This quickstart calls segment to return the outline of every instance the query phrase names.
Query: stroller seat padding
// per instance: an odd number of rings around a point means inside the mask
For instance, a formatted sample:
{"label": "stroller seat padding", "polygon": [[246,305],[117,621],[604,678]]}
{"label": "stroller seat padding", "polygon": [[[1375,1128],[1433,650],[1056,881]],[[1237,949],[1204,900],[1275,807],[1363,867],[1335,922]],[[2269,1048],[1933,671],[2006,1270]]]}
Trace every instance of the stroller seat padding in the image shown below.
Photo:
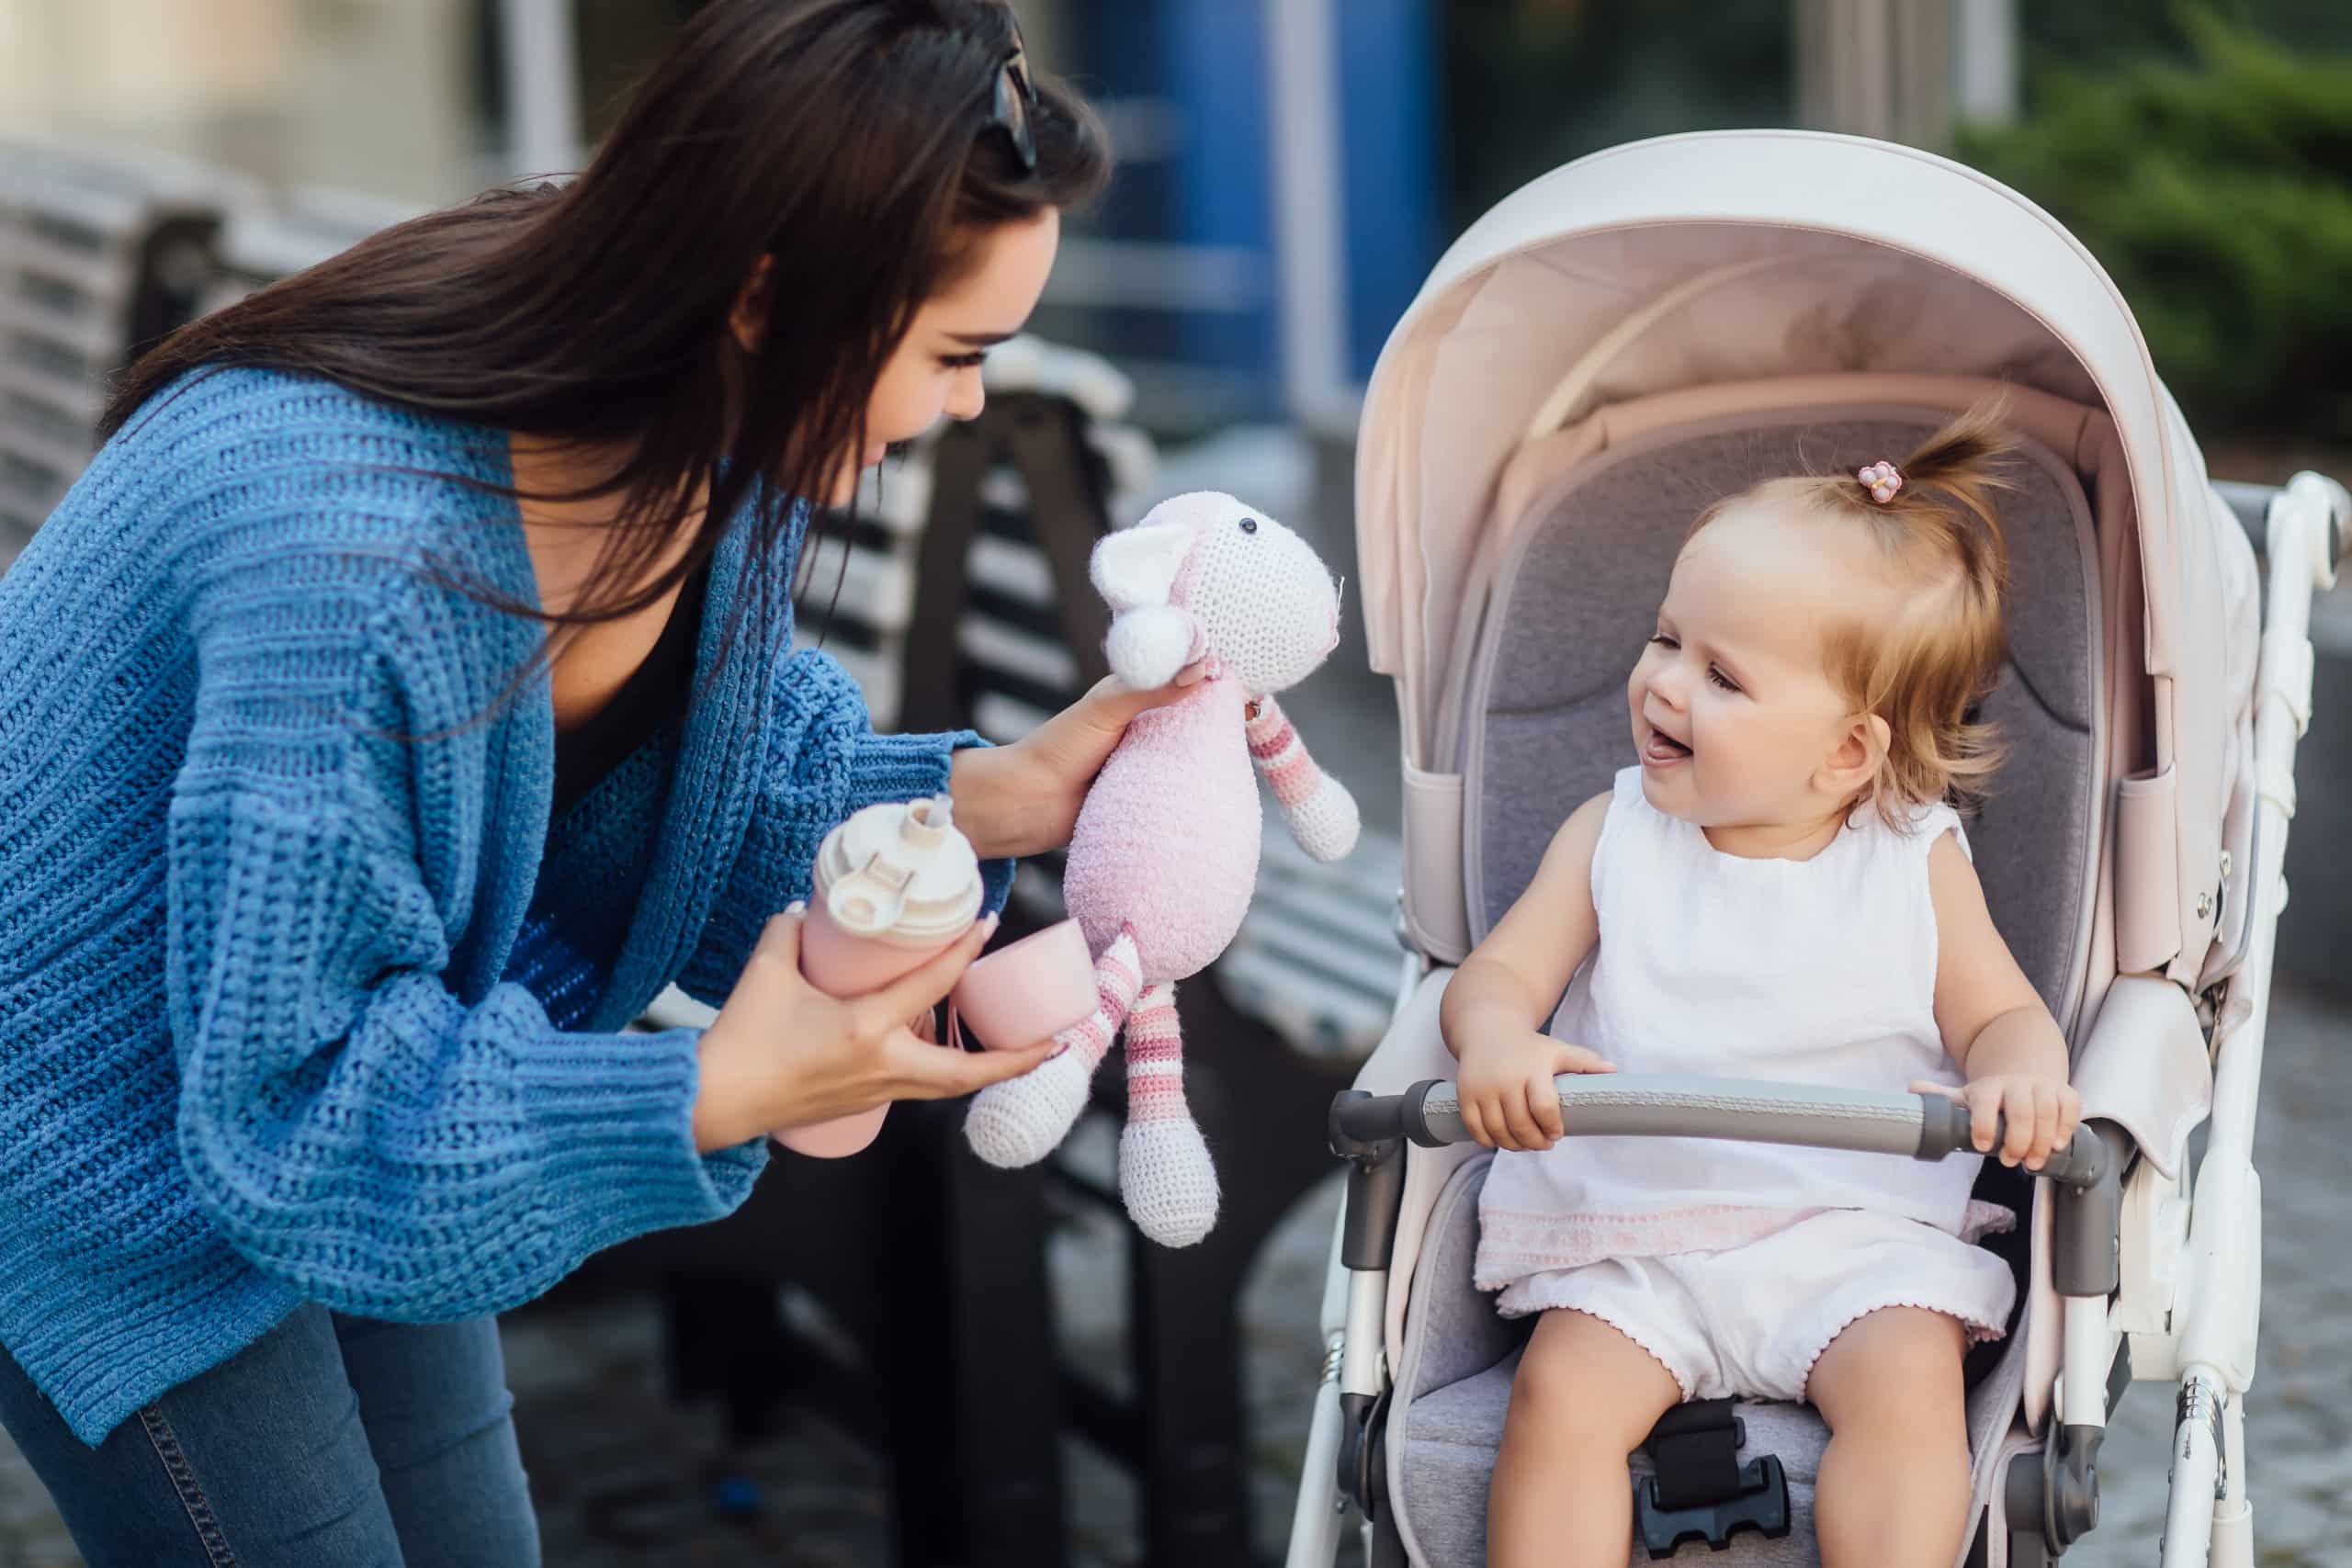
{"label": "stroller seat padding", "polygon": [[[1449,1563],[1483,1562],[1487,1479],[1491,1472],[1520,1354],[1515,1349],[1503,1363],[1428,1395],[1413,1411],[1411,1517],[1419,1531],[1435,1530],[1464,1540],[1459,1556],[1440,1554],[1431,1561]],[[1815,1474],[1828,1435],[1823,1424],[1808,1406],[1776,1403],[1740,1405],[1737,1411],[1746,1429],[1745,1457],[1770,1452],[1781,1459],[1788,1483],[1791,1536],[1774,1542],[1748,1533],[1734,1537],[1736,1550],[1748,1553],[1738,1561],[1763,1563],[1810,1563],[1816,1561],[1811,1540]],[[1431,1510],[1475,1510],[1476,1518],[1432,1524]],[[1635,1451],[1629,1466],[1634,1477],[1646,1475],[1652,1469],[1647,1452]],[[1696,1546],[1685,1549],[1699,1560],[1719,1561]],[[1647,1562],[1646,1553],[1635,1549],[1632,1561]],[[1464,1530],[1475,1530],[1474,1546]]]}
{"label": "stroller seat padding", "polygon": [[[1625,680],[1648,635],[1690,519],[1714,502],[1772,475],[1849,471],[1884,456],[1900,460],[1948,417],[1937,412],[1813,410],[1767,412],[1675,429],[1602,453],[1563,475],[1540,494],[1496,572],[1468,694],[1470,819],[1464,864],[1475,935],[1483,936],[1525,886],[1560,822],[1634,761],[1625,699]],[[2062,1025],[2070,1022],[2082,989],[2098,829],[2098,575],[2090,512],[2076,475],[2046,448],[2027,441],[1999,502],[2013,563],[2005,616],[2011,657],[1983,713],[1999,725],[2009,755],[1969,834],[1996,924]]]}
{"label": "stroller seat padding", "polygon": [[[1496,1315],[1492,1298],[1472,1286],[1478,1197],[1492,1158],[1482,1154],[1455,1171],[1435,1205],[1419,1266],[1390,1428],[1392,1492],[1420,1562],[1454,1568],[1484,1562],[1487,1491],[1528,1321],[1509,1322]],[[1738,1406],[1748,1439],[1742,1455],[1778,1454],[1787,1474],[1792,1532],[1778,1541],[1741,1533],[1724,1555],[1687,1547],[1685,1553],[1713,1563],[1807,1564],[1816,1562],[1812,1523],[1815,1480],[1829,1433],[1810,1406],[1759,1402]],[[1996,1375],[1979,1383],[1970,1395],[1971,1447],[1981,1449],[2004,1430],[2017,1393],[2014,1379]],[[1637,1452],[1630,1466],[1636,1476],[1649,1472],[1648,1456]],[[1629,1544],[1629,1562],[1647,1562],[1646,1554]]]}

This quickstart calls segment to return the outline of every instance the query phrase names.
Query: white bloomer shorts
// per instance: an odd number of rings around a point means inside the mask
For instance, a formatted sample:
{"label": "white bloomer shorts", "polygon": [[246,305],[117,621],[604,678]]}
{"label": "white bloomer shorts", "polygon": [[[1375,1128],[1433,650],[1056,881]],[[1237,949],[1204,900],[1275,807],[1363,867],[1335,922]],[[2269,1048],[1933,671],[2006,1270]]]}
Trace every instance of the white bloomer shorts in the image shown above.
{"label": "white bloomer shorts", "polygon": [[1815,1361],[1843,1330],[1872,1311],[1902,1305],[1933,1310],[1960,1320],[1974,1341],[2002,1337],[2015,1301],[2015,1281],[2001,1258],[1925,1223],[1868,1211],[1835,1210],[1811,1215],[1765,1237],[1723,1251],[1610,1259],[1518,1279],[1502,1291],[1497,1309],[1507,1317],[1556,1309],[1576,1309],[1608,1323],[1653,1355],[1675,1377],[1686,1400],[1729,1397],[1802,1401]]}

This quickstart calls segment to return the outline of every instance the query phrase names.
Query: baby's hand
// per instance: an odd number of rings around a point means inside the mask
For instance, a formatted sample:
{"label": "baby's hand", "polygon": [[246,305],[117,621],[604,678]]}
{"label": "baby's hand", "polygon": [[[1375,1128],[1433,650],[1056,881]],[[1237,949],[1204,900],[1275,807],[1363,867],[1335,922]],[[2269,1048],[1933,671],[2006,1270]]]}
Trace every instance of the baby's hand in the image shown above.
{"label": "baby's hand", "polygon": [[1489,1147],[1521,1152],[1547,1149],[1563,1135],[1562,1117],[1553,1077],[1559,1073],[1611,1073],[1615,1068],[1589,1048],[1565,1043],[1508,1021],[1490,1029],[1469,1026],[1461,1049],[1457,1090],[1465,1128],[1478,1143]]}
{"label": "baby's hand", "polygon": [[1998,1155],[2005,1167],[2022,1164],[2030,1170],[2039,1169],[2050,1153],[2069,1144],[2080,1117],[2081,1102],[2079,1093],[2064,1080],[2028,1074],[2004,1074],[1974,1079],[1959,1089],[1930,1083],[1914,1084],[1912,1092],[1939,1093],[1971,1107],[1973,1144],[1981,1152],[1993,1153],[1996,1119],[2006,1117],[2007,1124]]}

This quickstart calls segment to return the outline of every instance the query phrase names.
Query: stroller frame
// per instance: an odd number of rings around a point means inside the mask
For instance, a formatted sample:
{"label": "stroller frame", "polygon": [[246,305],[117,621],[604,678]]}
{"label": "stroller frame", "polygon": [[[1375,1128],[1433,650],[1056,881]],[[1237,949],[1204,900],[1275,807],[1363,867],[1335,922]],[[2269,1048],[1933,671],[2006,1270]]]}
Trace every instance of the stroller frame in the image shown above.
{"label": "stroller frame", "polygon": [[[2089,1119],[2040,1175],[2053,1187],[2052,1280],[2063,1301],[2063,1341],[2052,1417],[2044,1447],[2014,1457],[2005,1479],[2012,1562],[2052,1560],[2098,1522],[2097,1454],[2114,1400],[2130,1382],[2170,1382],[2178,1390],[2163,1562],[2254,1568],[2242,1400],[2255,1378],[2261,1250],[2259,1177],[2254,1166],[2255,1127],[2277,928],[2287,893],[2281,869],[2295,799],[2293,755],[2311,716],[2313,657],[2308,633],[2312,604],[2352,550],[2352,496],[2336,481],[2306,471],[2283,487],[2214,485],[2267,563],[2253,735],[2258,804],[2251,842],[2253,905],[2238,953],[2197,1003],[2197,1024],[2215,1067],[2206,1149],[2193,1177],[2165,1178],[2115,1122]],[[1384,1336],[1408,1145],[1433,1149],[1465,1139],[1451,1084],[1428,1079],[1397,1095],[1344,1090],[1331,1105],[1328,1138],[1350,1169],[1321,1314],[1327,1346],[1286,1561],[1290,1568],[1329,1568],[1352,1506],[1374,1568],[1406,1562],[1408,1554],[1388,1507],[1383,1443],[1391,1388]],[[1727,1079],[1563,1076],[1556,1082],[1566,1134],[1733,1138],[1936,1158],[1966,1145],[1967,1115],[1949,1100]],[[2153,1027],[2162,1010],[2192,1006],[2182,988],[2158,976],[2123,976],[2117,980],[2092,1035]],[[1398,1007],[1430,1005],[1446,978],[1409,937]]]}

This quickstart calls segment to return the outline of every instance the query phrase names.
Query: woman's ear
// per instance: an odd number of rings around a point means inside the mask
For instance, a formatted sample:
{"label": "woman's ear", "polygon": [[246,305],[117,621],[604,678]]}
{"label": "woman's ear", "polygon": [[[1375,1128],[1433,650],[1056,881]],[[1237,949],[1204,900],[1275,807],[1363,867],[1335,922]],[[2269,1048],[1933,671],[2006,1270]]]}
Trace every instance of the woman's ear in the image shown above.
{"label": "woman's ear", "polygon": [[1891,748],[1891,729],[1885,719],[1874,714],[1861,714],[1847,718],[1844,729],[1815,777],[1819,792],[1843,799],[1867,792],[1879,776]]}
{"label": "woman's ear", "polygon": [[756,355],[761,348],[769,314],[769,293],[774,266],[774,256],[763,254],[739,292],[729,315],[729,327],[740,347],[748,355]]}

